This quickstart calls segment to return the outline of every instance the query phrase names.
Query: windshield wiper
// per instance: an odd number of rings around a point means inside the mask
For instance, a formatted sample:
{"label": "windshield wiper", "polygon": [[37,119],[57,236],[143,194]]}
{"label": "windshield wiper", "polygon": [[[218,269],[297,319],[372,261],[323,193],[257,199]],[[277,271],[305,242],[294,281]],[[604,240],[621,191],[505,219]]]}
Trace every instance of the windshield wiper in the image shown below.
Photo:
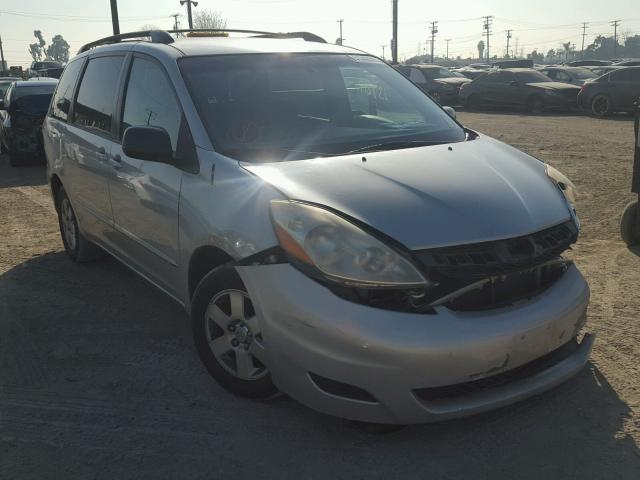
{"label": "windshield wiper", "polygon": [[366,152],[383,151],[418,147],[423,146],[428,146],[439,145],[448,142],[432,141],[392,141],[389,142],[374,144],[362,147],[342,153],[334,154],[337,156],[347,155]]}

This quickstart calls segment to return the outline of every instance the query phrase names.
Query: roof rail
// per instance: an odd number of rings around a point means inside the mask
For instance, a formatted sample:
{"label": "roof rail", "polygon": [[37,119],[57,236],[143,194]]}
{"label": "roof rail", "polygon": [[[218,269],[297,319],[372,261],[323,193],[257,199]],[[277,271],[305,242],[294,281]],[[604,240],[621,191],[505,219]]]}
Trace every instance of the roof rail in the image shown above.
{"label": "roof rail", "polygon": [[153,30],[130,32],[106,37],[83,45],[78,52],[79,54],[98,46],[118,43],[124,40],[128,40],[150,38],[152,43],[170,44],[175,41],[171,34],[180,33],[193,33],[197,32],[208,33],[238,33],[251,34],[258,38],[300,38],[308,42],[328,43],[321,37],[309,32],[281,32],[277,33],[271,32],[253,30],[233,29],[179,29],[177,30]]}
{"label": "roof rail", "polygon": [[168,30],[167,33],[190,33],[194,32],[211,33],[237,33],[252,34],[258,38],[279,38],[283,39],[290,38],[300,38],[306,41],[322,43],[327,43],[325,39],[319,36],[309,32],[272,32],[253,30],[219,28],[221,29],[190,29]]}
{"label": "roof rail", "polygon": [[92,48],[99,46],[117,43],[123,40],[139,39],[149,37],[152,43],[158,43],[169,44],[174,42],[174,38],[168,33],[162,30],[148,30],[146,31],[138,31],[115,35],[103,38],[83,45],[78,52],[78,54],[85,52]]}

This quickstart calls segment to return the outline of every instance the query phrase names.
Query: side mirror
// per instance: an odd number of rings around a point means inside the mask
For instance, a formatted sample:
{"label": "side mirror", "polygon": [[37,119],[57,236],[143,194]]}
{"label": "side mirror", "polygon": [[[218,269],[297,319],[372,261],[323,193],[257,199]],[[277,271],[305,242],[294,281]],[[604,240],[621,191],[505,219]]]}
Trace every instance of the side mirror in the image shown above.
{"label": "side mirror", "polygon": [[133,126],[126,129],[123,137],[122,148],[124,154],[130,157],[145,160],[157,162],[168,163],[172,161],[173,153],[170,137],[165,129],[159,127],[141,126]]}
{"label": "side mirror", "polygon": [[508,84],[511,86],[519,86],[519,82],[514,80],[515,81],[512,81]]}
{"label": "side mirror", "polygon": [[449,106],[442,106],[443,110],[450,116],[455,119],[456,119],[456,114],[455,109]]}

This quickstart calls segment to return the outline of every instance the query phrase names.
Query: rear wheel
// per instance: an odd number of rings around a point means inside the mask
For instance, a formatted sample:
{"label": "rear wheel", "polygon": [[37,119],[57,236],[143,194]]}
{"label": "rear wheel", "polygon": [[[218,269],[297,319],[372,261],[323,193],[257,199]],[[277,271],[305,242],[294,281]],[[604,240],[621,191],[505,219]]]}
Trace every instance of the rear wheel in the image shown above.
{"label": "rear wheel", "polygon": [[624,242],[629,246],[640,245],[640,205],[639,201],[633,201],[626,206],[622,216],[620,230],[621,228],[621,236]]}
{"label": "rear wheel", "polygon": [[56,196],[59,225],[62,239],[67,255],[75,262],[82,263],[95,260],[102,255],[102,250],[84,237],[80,231],[75,213],[64,188],[61,188]]}
{"label": "rear wheel", "polygon": [[235,394],[246,397],[264,399],[277,395],[278,391],[272,382],[270,373],[264,362],[265,352],[261,328],[251,299],[241,279],[232,267],[223,266],[210,272],[199,284],[194,295],[191,315],[194,340],[200,358],[209,372],[220,385]]}
{"label": "rear wheel", "polygon": [[606,95],[602,94],[598,94],[592,99],[591,104],[591,113],[596,116],[603,117],[601,116],[606,116],[612,113],[612,103],[610,98]]}

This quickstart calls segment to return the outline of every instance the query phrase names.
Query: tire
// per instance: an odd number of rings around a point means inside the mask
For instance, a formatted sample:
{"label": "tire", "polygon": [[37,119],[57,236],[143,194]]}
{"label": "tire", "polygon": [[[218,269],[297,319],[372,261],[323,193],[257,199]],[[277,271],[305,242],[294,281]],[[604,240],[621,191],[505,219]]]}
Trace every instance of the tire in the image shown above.
{"label": "tire", "polygon": [[83,263],[93,261],[101,257],[103,253],[101,249],[85,238],[79,229],[75,213],[64,188],[61,188],[56,196],[56,207],[58,215],[60,231],[65,250],[67,254],[74,262]]}
{"label": "tire", "polygon": [[194,294],[191,311],[192,331],[198,355],[212,377],[225,389],[239,396],[255,399],[268,399],[278,395],[278,391],[272,381],[270,373],[263,361],[265,349],[260,328],[251,300],[243,283],[233,266],[222,266],[208,273],[199,284]]}
{"label": "tire", "polygon": [[539,114],[543,112],[545,106],[543,98],[537,95],[535,95],[527,99],[526,106],[526,111],[533,114]]}
{"label": "tire", "polygon": [[622,215],[620,228],[622,240],[630,247],[633,246],[640,245],[640,201],[633,201],[627,205]]}
{"label": "tire", "polygon": [[591,101],[590,108],[592,115],[599,117],[603,117],[612,114],[612,102],[609,96],[604,94],[598,94],[593,97]]}

